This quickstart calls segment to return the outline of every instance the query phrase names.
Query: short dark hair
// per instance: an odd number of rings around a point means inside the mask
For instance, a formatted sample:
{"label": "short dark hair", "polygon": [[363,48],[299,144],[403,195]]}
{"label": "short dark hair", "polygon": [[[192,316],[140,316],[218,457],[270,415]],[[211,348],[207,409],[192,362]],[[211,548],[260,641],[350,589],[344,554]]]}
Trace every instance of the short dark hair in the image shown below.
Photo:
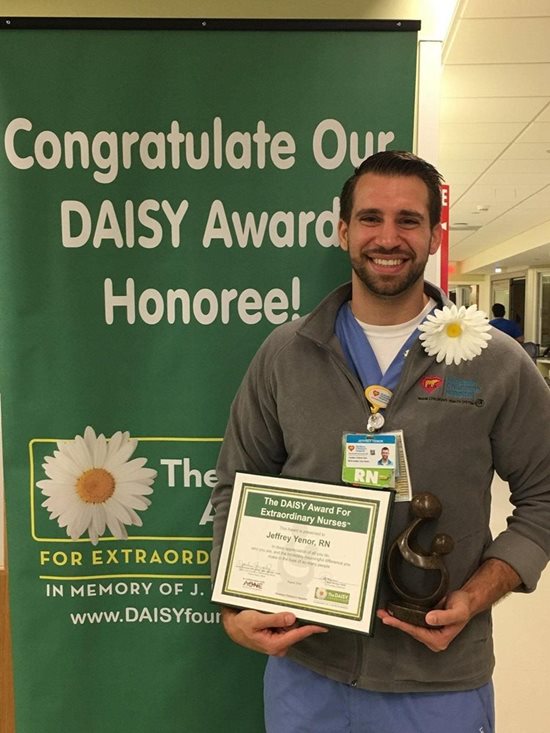
{"label": "short dark hair", "polygon": [[364,160],[355,170],[353,175],[345,182],[340,197],[340,218],[347,223],[349,223],[353,206],[353,198],[356,185],[359,178],[368,173],[374,173],[387,176],[416,176],[424,182],[428,190],[428,204],[430,223],[432,228],[440,222],[441,216],[441,185],[444,179],[434,166],[410,152],[389,150],[377,153]]}
{"label": "short dark hair", "polygon": [[505,316],[505,307],[504,305],[499,303],[495,303],[492,307],[492,312],[494,317],[497,318],[501,318]]}

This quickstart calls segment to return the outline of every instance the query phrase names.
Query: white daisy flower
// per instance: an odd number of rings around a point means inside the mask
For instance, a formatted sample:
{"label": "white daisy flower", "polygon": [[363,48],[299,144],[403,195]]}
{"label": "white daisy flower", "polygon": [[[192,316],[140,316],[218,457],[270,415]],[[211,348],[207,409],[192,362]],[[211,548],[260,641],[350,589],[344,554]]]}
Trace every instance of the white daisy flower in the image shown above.
{"label": "white daisy flower", "polygon": [[442,310],[436,309],[419,328],[423,333],[419,336],[426,352],[431,356],[435,355],[437,363],[445,360],[445,364],[449,365],[454,362],[457,366],[463,360],[468,361],[479,355],[492,337],[488,332],[490,327],[487,317],[483,311],[478,310],[476,304],[469,307],[462,306],[458,308],[454,304],[450,306],[444,306]]}
{"label": "white daisy flower", "polygon": [[56,519],[60,527],[66,527],[67,535],[76,540],[87,531],[94,546],[107,529],[118,539],[127,539],[126,525],[142,526],[142,521],[136,512],[146,510],[151,503],[147,495],[153,492],[151,486],[158,473],[153,469],[145,468],[146,458],[129,459],[137,447],[138,441],[130,438],[129,433],[117,431],[108,441],[102,433],[98,437],[89,425],[84,432],[84,436],[77,435],[73,441],[59,441],[53,455],[46,457],[43,467],[48,478],[37,482],[37,486],[47,498],[42,505],[50,512],[50,519]]}

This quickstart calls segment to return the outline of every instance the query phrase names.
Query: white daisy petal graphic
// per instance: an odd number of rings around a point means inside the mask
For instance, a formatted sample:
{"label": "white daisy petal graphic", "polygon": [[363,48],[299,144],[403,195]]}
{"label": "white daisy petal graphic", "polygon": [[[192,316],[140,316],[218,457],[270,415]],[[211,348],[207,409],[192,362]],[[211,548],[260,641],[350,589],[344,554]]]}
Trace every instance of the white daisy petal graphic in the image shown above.
{"label": "white daisy petal graphic", "polygon": [[109,530],[113,536],[119,539],[127,539],[127,533],[124,524],[117,519],[114,515],[108,513],[106,519],[107,525]]}
{"label": "white daisy petal graphic", "polygon": [[73,454],[73,455],[80,464],[93,465],[93,452],[88,444],[82,437],[77,435],[72,444],[67,444],[65,449]]}
{"label": "white daisy petal graphic", "polygon": [[48,511],[51,519],[57,520],[59,526],[65,528],[69,537],[77,539],[87,532],[94,546],[107,528],[115,538],[127,539],[126,525],[142,526],[142,520],[136,511],[144,511],[152,504],[147,495],[153,493],[152,485],[157,475],[156,470],[145,467],[146,459],[141,457],[129,460],[138,445],[138,440],[130,438],[130,433],[118,431],[108,441],[103,434],[96,436],[93,428],[87,426],[83,436],[77,435],[73,441],[59,441],[52,456],[46,456],[43,467],[46,477],[35,484],[46,498],[42,504]]}
{"label": "white daisy petal graphic", "polygon": [[[54,451],[54,455],[45,457],[47,466],[54,469],[64,470],[67,473],[76,477],[79,475],[80,471],[78,464],[71,459],[68,455],[61,453],[61,451]],[[45,466],[46,471],[47,473],[46,464]]]}
{"label": "white daisy petal graphic", "polygon": [[458,308],[454,304],[434,311],[419,328],[421,332],[420,339],[426,352],[431,356],[435,356],[437,363],[444,361],[446,365],[454,364],[458,365],[463,361],[469,361],[480,354],[492,337],[488,332],[490,328],[487,316],[474,305],[468,307],[462,306]]}
{"label": "white daisy petal graphic", "polygon": [[136,496],[129,494],[124,500],[126,505],[132,509],[137,510],[144,510],[148,508],[147,498]]}
{"label": "white daisy petal graphic", "polygon": [[152,493],[152,489],[150,488],[147,490],[140,490],[140,483],[130,482],[123,482],[119,484],[120,493],[126,496],[133,496],[138,497],[145,500],[150,504],[150,500],[146,498],[146,494]]}
{"label": "white daisy petal graphic", "polygon": [[106,526],[105,515],[105,510],[103,505],[99,505],[96,511],[92,512],[91,522],[88,531],[91,540],[93,544],[96,544],[98,538],[104,534]]}
{"label": "white daisy petal graphic", "polygon": [[67,531],[69,532],[72,539],[77,539],[89,528],[92,523],[92,512],[88,507],[83,511],[79,511],[77,507],[74,519],[67,524]]}
{"label": "white daisy petal graphic", "polygon": [[119,465],[124,464],[132,454],[137,446],[137,441],[129,438],[129,432],[121,433],[115,433],[115,434],[111,440],[117,439],[116,448],[113,448],[110,444],[105,462],[105,468],[115,468]]}
{"label": "white daisy petal graphic", "polygon": [[105,462],[108,450],[107,446],[107,442],[104,435],[100,434],[97,438],[95,445],[93,446],[91,450],[93,458],[93,466],[103,466]]}
{"label": "white daisy petal graphic", "polygon": [[137,458],[119,466],[117,470],[120,480],[126,480],[133,477],[141,477],[144,479],[153,477],[156,472],[152,469],[144,469],[145,459]]}

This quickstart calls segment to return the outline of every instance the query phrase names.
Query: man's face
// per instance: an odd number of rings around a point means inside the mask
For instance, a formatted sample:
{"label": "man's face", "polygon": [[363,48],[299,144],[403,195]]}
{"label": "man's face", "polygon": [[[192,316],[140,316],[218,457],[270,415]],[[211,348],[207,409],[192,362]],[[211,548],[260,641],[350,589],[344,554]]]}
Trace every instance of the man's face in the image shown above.
{"label": "man's face", "polygon": [[429,219],[428,190],[424,182],[416,176],[386,176],[368,172],[360,177],[355,187],[352,210],[349,224],[341,220],[339,224],[339,238],[342,249],[349,252],[351,264],[356,277],[372,293],[381,297],[392,297],[407,291],[422,277],[429,254],[437,252],[441,237],[441,228],[439,224],[431,229]]}
{"label": "man's face", "polygon": [[387,448],[382,448],[381,451],[381,455],[383,460],[387,460],[389,457],[389,449]]}

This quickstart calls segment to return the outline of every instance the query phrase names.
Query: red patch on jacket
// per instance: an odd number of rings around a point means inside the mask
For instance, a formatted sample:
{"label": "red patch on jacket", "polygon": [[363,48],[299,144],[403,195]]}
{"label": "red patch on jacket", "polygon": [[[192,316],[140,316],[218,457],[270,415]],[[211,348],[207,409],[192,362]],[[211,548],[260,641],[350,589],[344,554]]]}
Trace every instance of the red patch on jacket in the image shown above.
{"label": "red patch on jacket", "polygon": [[422,387],[427,393],[431,394],[443,384],[443,378],[438,376],[427,376],[422,379],[420,383]]}

